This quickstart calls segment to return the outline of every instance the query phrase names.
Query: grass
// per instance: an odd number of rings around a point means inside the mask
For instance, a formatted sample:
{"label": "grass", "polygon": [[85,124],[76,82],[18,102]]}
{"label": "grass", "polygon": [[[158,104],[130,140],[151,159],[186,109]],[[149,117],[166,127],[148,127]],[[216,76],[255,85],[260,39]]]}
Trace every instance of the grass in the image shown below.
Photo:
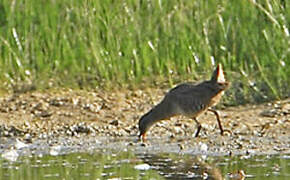
{"label": "grass", "polygon": [[289,33],[290,5],[289,1],[263,0],[228,1],[224,0],[192,1],[143,0],[105,1],[101,0],[91,1],[76,0],[50,1],[28,0],[30,1],[2,0],[0,4],[0,78],[2,89],[11,89],[18,84],[24,83],[33,84],[36,88],[59,87],[77,87],[84,88],[107,87],[124,87],[133,86],[138,88],[142,84],[157,84],[162,80],[171,85],[187,80],[196,80],[210,77],[214,64],[223,63],[228,78],[232,83],[232,87],[228,92],[228,104],[235,104],[250,102],[258,102],[289,97],[290,93],[288,86],[290,82],[290,37]]}

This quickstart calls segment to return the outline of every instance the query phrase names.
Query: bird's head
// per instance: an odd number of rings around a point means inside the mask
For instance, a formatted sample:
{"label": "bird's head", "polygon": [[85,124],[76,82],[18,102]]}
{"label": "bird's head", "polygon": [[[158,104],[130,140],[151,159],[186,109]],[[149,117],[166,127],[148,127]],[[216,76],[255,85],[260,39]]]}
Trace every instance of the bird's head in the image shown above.
{"label": "bird's head", "polygon": [[150,120],[146,118],[146,115],[142,117],[139,122],[139,132],[140,132],[139,136],[140,140],[144,142],[146,141],[145,139],[146,133],[153,124]]}

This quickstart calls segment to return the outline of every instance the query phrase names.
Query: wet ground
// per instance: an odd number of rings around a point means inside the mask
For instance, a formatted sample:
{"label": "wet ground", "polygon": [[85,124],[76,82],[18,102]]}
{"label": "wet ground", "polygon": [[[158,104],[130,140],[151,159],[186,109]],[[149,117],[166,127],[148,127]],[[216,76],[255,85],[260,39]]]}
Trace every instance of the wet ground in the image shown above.
{"label": "wet ground", "polygon": [[[263,158],[269,156],[279,157],[290,154],[290,99],[258,105],[250,105],[234,107],[220,106],[219,110],[223,127],[231,132],[221,137],[214,114],[208,113],[203,114],[199,118],[203,128],[198,139],[192,136],[196,130],[196,125],[193,120],[183,117],[175,117],[157,124],[148,132],[146,144],[138,141],[137,136],[138,132],[137,125],[139,118],[155,104],[161,100],[165,92],[164,90],[156,90],[149,89],[136,91],[126,90],[108,93],[104,91],[93,92],[70,90],[54,90],[39,92],[29,92],[21,94],[5,95],[0,100],[0,158],[16,163],[22,157],[31,157],[63,155],[74,153],[84,153],[104,151],[113,152],[129,151],[151,167],[149,160],[151,156],[159,156],[163,154],[177,155],[180,160],[186,156],[227,157],[231,158],[240,157],[256,157],[261,154]],[[289,161],[285,164],[289,170]]]}
{"label": "wet ground", "polygon": [[[61,90],[38,92],[32,92],[3,96],[0,100],[0,136],[2,145],[5,139],[16,138],[26,143],[32,143],[38,140],[53,140],[59,138],[79,139],[77,141],[84,142],[88,139],[94,139],[99,140],[99,137],[108,137],[108,139],[125,139],[124,142],[128,143],[132,146],[138,146],[137,139],[138,130],[137,125],[139,118],[155,104],[161,100],[166,91],[149,89],[144,91],[138,90],[134,91],[124,90],[121,92],[113,92],[109,93],[100,91],[96,92],[65,90]],[[243,153],[247,151],[258,153],[289,153],[290,139],[290,99],[258,105],[252,105],[233,107],[224,107],[219,110],[224,129],[230,130],[232,134],[227,133],[223,136],[220,135],[215,117],[212,113],[207,113],[200,116],[199,120],[202,124],[203,128],[199,138],[192,137],[196,129],[196,125],[194,121],[185,117],[175,117],[157,124],[151,130],[148,134],[147,148],[151,148],[150,143],[156,149],[164,147],[163,144],[176,144],[181,150],[186,151],[200,143],[206,143],[212,153]]]}

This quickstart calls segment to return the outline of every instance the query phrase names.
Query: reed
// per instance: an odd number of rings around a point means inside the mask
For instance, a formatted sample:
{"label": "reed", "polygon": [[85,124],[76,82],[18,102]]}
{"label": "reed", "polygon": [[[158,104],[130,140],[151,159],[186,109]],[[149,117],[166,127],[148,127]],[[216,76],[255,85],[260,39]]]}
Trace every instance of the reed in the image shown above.
{"label": "reed", "polygon": [[233,82],[232,87],[228,92],[228,103],[233,104],[252,101],[256,102],[287,97],[290,93],[288,86],[290,82],[290,53],[289,49],[290,41],[289,29],[290,9],[290,3],[286,1],[261,0],[229,1],[224,0],[192,1],[143,0],[105,1],[101,0],[89,1],[78,0],[48,1],[31,0],[27,1],[4,0],[0,1],[0,81],[3,88],[11,88],[18,83],[33,83],[37,88],[58,87],[100,87],[125,86],[132,85],[138,87],[142,83],[165,81],[172,85],[185,80],[195,80],[209,77],[214,65],[221,61],[228,73],[227,78]]}

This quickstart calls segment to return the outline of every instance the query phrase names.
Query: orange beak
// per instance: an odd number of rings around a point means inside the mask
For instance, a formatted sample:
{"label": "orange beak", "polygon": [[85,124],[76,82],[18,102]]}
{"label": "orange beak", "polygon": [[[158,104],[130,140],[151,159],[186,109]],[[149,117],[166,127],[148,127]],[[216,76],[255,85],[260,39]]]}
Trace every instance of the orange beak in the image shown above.
{"label": "orange beak", "polygon": [[145,136],[146,138],[146,134],[144,133],[139,135],[139,140],[140,138],[141,142],[145,142],[146,140]]}

